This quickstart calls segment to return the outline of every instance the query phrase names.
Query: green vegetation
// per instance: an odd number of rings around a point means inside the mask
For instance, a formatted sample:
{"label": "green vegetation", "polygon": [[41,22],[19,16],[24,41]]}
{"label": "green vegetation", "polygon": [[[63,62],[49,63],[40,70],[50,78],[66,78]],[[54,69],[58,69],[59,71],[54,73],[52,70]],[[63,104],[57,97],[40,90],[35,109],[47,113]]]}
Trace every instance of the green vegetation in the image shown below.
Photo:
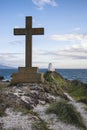
{"label": "green vegetation", "polygon": [[78,101],[82,102],[86,104],[87,104],[87,84],[85,84],[77,80],[74,80],[69,84],[68,93]]}
{"label": "green vegetation", "polygon": [[0,90],[2,90],[4,88],[8,87],[10,83],[6,82],[0,82]]}
{"label": "green vegetation", "polygon": [[62,101],[55,103],[51,104],[50,106],[46,111],[47,114],[52,114],[50,113],[56,114],[57,118],[62,121],[68,124],[68,123],[71,124],[72,124],[78,127],[84,128],[86,130],[86,128],[84,124],[81,116],[79,112],[76,111],[76,107],[75,109],[73,105],[68,103],[69,102],[62,100],[64,101]]}
{"label": "green vegetation", "polygon": [[17,106],[13,106],[13,110],[19,112],[21,112],[26,115],[27,114],[29,114],[29,110],[24,107],[26,106],[19,105],[15,105]]}
{"label": "green vegetation", "polygon": [[[66,92],[70,94],[74,99],[80,102],[87,104],[87,84],[81,82],[77,80],[69,81],[70,80],[65,80],[59,73],[55,72],[46,72],[44,76],[45,77],[45,81],[48,82],[48,86],[50,83],[50,89],[49,87],[48,92],[53,93],[51,94],[55,94],[55,93],[63,97],[64,97],[64,94],[62,93]],[[52,87],[53,85],[53,89]]]}
{"label": "green vegetation", "polygon": [[84,107],[84,109],[86,112],[87,114],[87,107]]}
{"label": "green vegetation", "polygon": [[85,97],[80,99],[79,98],[78,102],[81,102],[86,104],[87,106],[87,97]]}
{"label": "green vegetation", "polygon": [[32,130],[51,130],[47,127],[47,123],[42,120],[41,120],[34,122],[32,125]]}
{"label": "green vegetation", "polygon": [[44,76],[45,80],[49,82],[50,83],[55,83],[55,81],[52,76],[52,72],[46,72]]}
{"label": "green vegetation", "polygon": [[66,81],[60,74],[55,71],[54,72],[48,71],[50,72],[47,71],[44,76],[45,80],[49,82],[50,83],[56,84],[63,87],[64,86],[66,86]]}
{"label": "green vegetation", "polygon": [[0,92],[0,117],[5,115],[5,111],[7,107],[5,103],[4,105],[4,98],[2,94]]}
{"label": "green vegetation", "polygon": [[5,115],[5,107],[0,106],[0,117],[1,117]]}
{"label": "green vegetation", "polygon": [[59,95],[63,97],[64,97],[64,89],[67,89],[67,81],[58,73],[54,71],[54,72],[49,71],[51,72],[49,72],[47,71],[44,76],[45,80],[46,84],[47,82],[47,87],[45,88],[47,92],[48,92],[54,95]]}

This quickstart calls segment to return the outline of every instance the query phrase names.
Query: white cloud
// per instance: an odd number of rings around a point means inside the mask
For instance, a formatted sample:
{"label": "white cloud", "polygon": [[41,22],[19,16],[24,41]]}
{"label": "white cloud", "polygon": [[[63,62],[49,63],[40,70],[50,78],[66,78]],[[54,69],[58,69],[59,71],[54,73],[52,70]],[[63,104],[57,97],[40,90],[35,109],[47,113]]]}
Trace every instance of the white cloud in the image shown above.
{"label": "white cloud", "polygon": [[0,53],[0,64],[3,65],[14,67],[17,67],[22,65],[23,66],[24,62],[23,64],[24,58],[23,60],[24,56],[23,55],[25,54],[22,53]]}
{"label": "white cloud", "polygon": [[48,51],[44,50],[40,50],[38,51],[37,49],[34,55],[33,60],[34,61],[33,64],[40,67],[44,66],[42,67],[47,67],[50,62],[52,62],[56,69],[57,67],[62,68],[87,68],[87,48],[82,48],[82,46],[70,46],[72,47],[61,49],[57,49],[57,48],[54,50]]}
{"label": "white cloud", "polygon": [[79,60],[87,60],[87,34],[65,34],[61,35],[53,35],[49,37],[53,40],[65,42],[67,41],[67,42],[72,44],[68,45],[70,44],[66,45],[67,46],[63,49],[58,51],[58,53],[54,54],[58,57],[60,57],[69,59],[73,59],[76,60],[74,59]]}
{"label": "white cloud", "polygon": [[[33,66],[46,67],[48,67],[48,65],[51,61],[53,63],[53,67],[54,65],[56,69],[57,67],[62,68],[86,68],[87,66],[87,48],[82,48],[82,46],[70,46],[72,47],[61,49],[57,49],[56,47],[56,49],[51,51],[41,50],[34,50],[33,55]],[[25,63],[24,57],[25,57],[23,53],[0,53],[0,64],[9,66],[14,67],[24,66],[24,61]]]}
{"label": "white cloud", "polygon": [[[53,34],[50,38],[58,41],[62,41],[63,42],[64,46],[62,46],[62,50],[60,47],[59,49],[59,44],[53,51],[52,49],[47,51],[47,48],[46,50],[44,49],[40,50],[36,48],[34,48],[33,53],[33,66],[46,67],[47,67],[50,62],[54,63],[53,64],[57,69],[57,67],[64,68],[62,67],[67,68],[87,68],[87,34],[65,34],[61,35],[55,35],[57,36],[55,38]],[[19,53],[4,53],[6,54],[0,53],[0,65],[1,63],[3,64],[8,66],[8,65],[13,67],[24,66],[25,58],[24,60],[25,54]],[[14,41],[14,43],[20,43],[20,39],[19,41]],[[66,40],[68,44],[65,44],[64,45],[64,41],[66,43]]]}
{"label": "white cloud", "polygon": [[50,5],[54,7],[58,5],[57,4],[55,0],[32,0],[32,1],[39,9],[43,9],[43,8],[46,4]]}
{"label": "white cloud", "polygon": [[80,29],[80,27],[77,27],[72,30],[76,31],[79,31]]}
{"label": "white cloud", "polygon": [[72,48],[66,49],[67,48],[60,50],[46,51],[43,52],[45,53],[41,54],[45,57],[50,56],[48,57],[52,57],[50,58],[54,60],[55,58],[57,60],[62,59],[60,60],[67,59],[80,60],[87,60],[87,49],[77,48],[77,49],[70,47]]}
{"label": "white cloud", "polygon": [[51,34],[50,39],[58,41],[73,41],[77,40],[81,41],[86,40],[87,42],[87,34],[66,34],[60,35],[54,34],[56,35],[52,35]]}
{"label": "white cloud", "polygon": [[[64,48],[63,46],[61,50],[59,47],[59,44],[57,49],[57,46],[53,51],[52,48],[50,52],[48,48],[48,51],[44,50],[46,49],[42,50],[37,50],[35,53],[35,57],[37,57],[33,60],[35,61],[35,59],[37,59],[37,63],[39,58],[41,62],[43,58],[43,62],[47,62],[44,64],[46,65],[50,62],[51,62],[56,66],[54,67],[58,67],[62,68],[60,67],[71,68],[87,68],[87,34],[65,34],[63,35],[56,35],[56,37],[51,37],[54,36],[53,34],[50,38],[58,41],[62,41],[64,45]],[[67,41],[68,43],[67,45],[66,43]],[[65,42],[65,45],[64,43]]]}
{"label": "white cloud", "polygon": [[[44,50],[38,50],[34,51],[34,57],[33,58],[35,62],[36,58],[38,61],[38,58],[41,62],[43,58],[44,61],[51,61],[49,60],[57,62],[59,60],[63,61],[61,60],[65,59],[69,60],[67,61],[74,60],[75,63],[77,59],[78,60],[82,61],[80,60],[84,61],[82,60],[87,60],[87,42],[83,43],[85,44],[73,44],[69,46],[65,45],[67,46],[61,49],[57,48],[54,50],[49,51],[48,49],[48,51]],[[78,63],[79,65],[79,62]]]}

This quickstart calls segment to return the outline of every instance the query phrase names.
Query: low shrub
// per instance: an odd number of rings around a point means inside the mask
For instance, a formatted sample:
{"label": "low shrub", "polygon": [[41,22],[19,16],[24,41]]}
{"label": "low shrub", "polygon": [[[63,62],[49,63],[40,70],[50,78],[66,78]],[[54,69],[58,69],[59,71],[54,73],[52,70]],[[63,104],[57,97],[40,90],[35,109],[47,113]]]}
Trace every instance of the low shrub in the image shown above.
{"label": "low shrub", "polygon": [[81,98],[83,99],[79,99],[78,102],[83,102],[81,103],[87,104],[87,98]]}
{"label": "low shrub", "polygon": [[6,105],[4,102],[4,97],[2,93],[0,91],[0,117],[4,115],[5,115],[5,111],[7,106]]}
{"label": "low shrub", "polygon": [[66,123],[72,124],[78,127],[84,128],[86,130],[86,128],[83,122],[83,120],[79,112],[76,111],[76,107],[75,109],[74,106],[71,104],[67,103],[67,101],[59,101],[61,102],[54,103],[50,105],[50,106],[46,111],[47,114],[52,114],[50,113],[56,114],[57,118],[62,121]]}
{"label": "low shrub", "polygon": [[46,122],[42,121],[44,120],[38,120],[40,121],[36,121],[36,122],[32,124],[32,130],[49,130],[49,128],[47,126]]}
{"label": "low shrub", "polygon": [[82,99],[84,99],[87,99],[87,84],[81,82],[77,80],[75,80],[71,82],[68,88],[68,92],[73,98],[77,100],[77,101],[81,99],[83,100],[83,102],[85,102],[87,101]]}

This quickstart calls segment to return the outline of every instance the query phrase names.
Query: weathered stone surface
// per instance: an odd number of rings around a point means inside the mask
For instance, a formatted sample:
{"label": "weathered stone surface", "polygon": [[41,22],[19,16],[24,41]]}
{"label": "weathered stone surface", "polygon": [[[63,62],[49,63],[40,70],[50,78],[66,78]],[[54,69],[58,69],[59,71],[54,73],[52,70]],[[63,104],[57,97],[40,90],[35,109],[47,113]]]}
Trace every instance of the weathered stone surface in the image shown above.
{"label": "weathered stone surface", "polygon": [[37,82],[35,83],[39,82],[38,83],[40,82],[44,82],[43,74],[41,73],[35,73],[21,72],[17,72],[19,73],[14,73],[13,76],[13,80],[12,78],[11,83],[14,83],[12,84],[17,83],[31,83],[29,82],[34,83]]}
{"label": "weathered stone surface", "polygon": [[24,73],[22,72],[31,73],[37,73],[38,71],[38,67],[19,67],[18,69],[21,74],[21,72]]}
{"label": "weathered stone surface", "polygon": [[36,67],[31,67],[33,68],[29,67],[30,68],[26,67],[19,67],[19,72],[17,73],[15,73],[11,76],[13,77],[11,81],[12,84],[17,83],[31,83],[29,82],[33,83],[37,82],[35,83],[39,82],[37,83],[41,82],[44,82],[44,80],[43,76],[44,78],[43,73],[38,73],[38,68]]}

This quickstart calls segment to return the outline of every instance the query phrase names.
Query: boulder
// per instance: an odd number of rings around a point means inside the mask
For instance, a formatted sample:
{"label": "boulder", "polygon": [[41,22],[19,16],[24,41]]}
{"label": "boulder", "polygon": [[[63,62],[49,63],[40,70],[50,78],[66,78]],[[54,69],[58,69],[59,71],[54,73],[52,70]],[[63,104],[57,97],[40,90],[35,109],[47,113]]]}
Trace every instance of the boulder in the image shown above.
{"label": "boulder", "polygon": [[4,80],[4,76],[0,76],[0,80]]}

